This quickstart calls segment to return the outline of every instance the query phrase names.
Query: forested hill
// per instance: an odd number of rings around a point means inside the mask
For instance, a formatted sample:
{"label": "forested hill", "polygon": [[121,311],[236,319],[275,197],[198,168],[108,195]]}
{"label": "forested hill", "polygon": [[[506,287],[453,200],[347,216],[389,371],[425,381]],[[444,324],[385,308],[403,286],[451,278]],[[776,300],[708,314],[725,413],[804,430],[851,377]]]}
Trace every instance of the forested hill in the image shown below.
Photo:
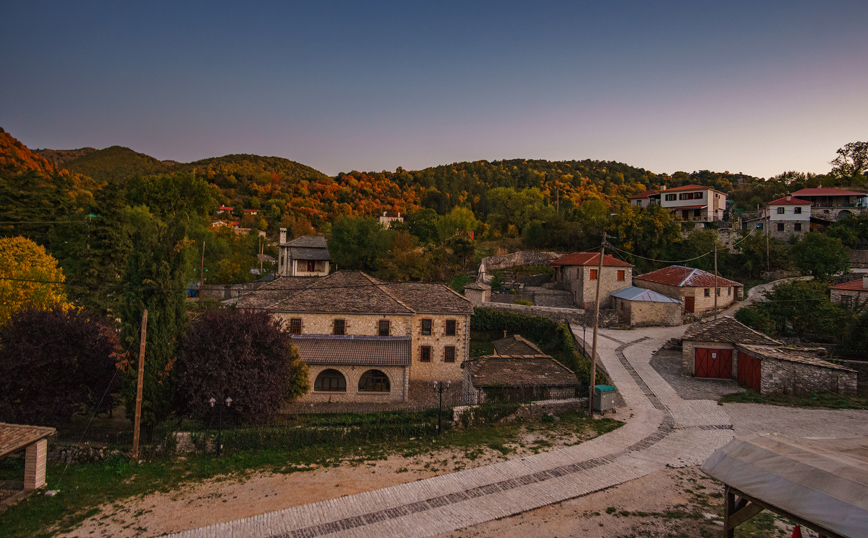
{"label": "forested hill", "polygon": [[166,173],[170,171],[172,167],[152,157],[121,146],[112,146],[104,149],[89,152],[79,157],[64,162],[63,166],[71,172],[83,174],[103,183],[111,182],[118,183],[136,175],[152,175]]}
{"label": "forested hill", "polygon": [[41,156],[33,152],[23,144],[1,128],[0,129],[0,172],[3,176],[26,172],[34,172],[38,175],[44,177],[48,177],[58,172],[57,167],[52,163]]}

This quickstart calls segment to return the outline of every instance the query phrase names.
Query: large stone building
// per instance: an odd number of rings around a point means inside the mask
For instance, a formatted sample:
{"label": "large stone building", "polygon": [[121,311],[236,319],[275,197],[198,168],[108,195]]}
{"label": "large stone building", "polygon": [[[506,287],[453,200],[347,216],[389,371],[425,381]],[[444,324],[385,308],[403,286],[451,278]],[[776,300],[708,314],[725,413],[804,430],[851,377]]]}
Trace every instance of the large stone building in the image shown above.
{"label": "large stone building", "polygon": [[558,258],[550,263],[556,268],[556,281],[563,289],[572,293],[575,304],[580,308],[593,308],[595,303],[597,288],[597,279],[600,278],[600,302],[601,308],[609,308],[612,302],[610,297],[611,293],[631,285],[633,265],[609,255],[604,255],[601,275],[599,266],[600,254],[592,252],[577,252]]}
{"label": "large stone building", "polygon": [[[703,270],[675,265],[638,276],[633,279],[635,286],[656,291],[664,295],[681,301],[685,312],[698,314],[714,310],[715,304],[720,311],[742,297],[743,284],[726,279]],[[715,303],[715,288],[717,299]]]}
{"label": "large stone building", "polygon": [[238,307],[264,309],[280,320],[295,335],[294,342],[302,358],[310,368],[311,391],[302,399],[309,402],[345,401],[362,402],[383,402],[406,401],[412,397],[414,383],[421,384],[430,392],[430,381],[460,381],[462,377],[461,365],[469,356],[470,323],[473,307],[469,301],[442,284],[413,282],[385,282],[356,271],[339,271],[326,277],[280,277],[238,300]]}
{"label": "large stone building", "polygon": [[833,188],[806,188],[792,193],[792,196],[812,203],[811,212],[812,216],[828,221],[840,220],[850,215],[868,214],[868,194],[859,192]]}
{"label": "large stone building", "polygon": [[278,276],[325,276],[329,274],[330,268],[330,256],[325,238],[320,236],[302,236],[288,242],[286,240],[286,228],[280,228]]}

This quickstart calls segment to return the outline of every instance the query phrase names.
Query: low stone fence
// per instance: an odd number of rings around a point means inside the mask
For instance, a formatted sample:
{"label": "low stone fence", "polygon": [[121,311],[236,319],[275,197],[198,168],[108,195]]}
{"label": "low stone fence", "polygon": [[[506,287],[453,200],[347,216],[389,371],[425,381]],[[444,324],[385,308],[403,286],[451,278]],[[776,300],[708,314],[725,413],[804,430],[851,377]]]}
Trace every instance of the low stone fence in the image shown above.
{"label": "low stone fence", "polygon": [[857,392],[861,395],[868,395],[868,361],[848,360],[839,359],[831,361],[832,362],[857,371]]}
{"label": "low stone fence", "polygon": [[[547,414],[558,415],[567,412],[579,410],[584,410],[588,408],[588,397],[583,398],[575,398],[560,400],[549,400],[537,401],[521,404],[518,408],[516,412],[500,420],[502,422],[508,422],[519,419],[538,419]],[[471,412],[480,406],[474,405],[454,407],[452,421],[457,426],[461,426],[461,418],[464,413]]]}
{"label": "low stone fence", "polygon": [[565,321],[580,326],[585,318],[585,310],[579,309],[552,307],[532,306],[509,304],[490,302],[485,302],[481,306],[487,308],[516,312],[524,314],[543,317],[561,323]]}

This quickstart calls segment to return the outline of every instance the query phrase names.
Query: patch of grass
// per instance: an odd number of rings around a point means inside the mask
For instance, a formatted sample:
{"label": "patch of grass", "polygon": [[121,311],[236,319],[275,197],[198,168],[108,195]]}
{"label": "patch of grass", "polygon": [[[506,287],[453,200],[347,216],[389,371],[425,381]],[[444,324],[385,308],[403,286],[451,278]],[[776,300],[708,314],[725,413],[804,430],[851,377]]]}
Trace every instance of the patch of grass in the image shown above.
{"label": "patch of grass", "polygon": [[746,403],[763,404],[794,407],[818,407],[838,409],[868,409],[868,396],[848,396],[832,394],[813,394],[797,395],[777,394],[761,395],[749,389],[748,391],[725,395],[720,399],[718,403]]}

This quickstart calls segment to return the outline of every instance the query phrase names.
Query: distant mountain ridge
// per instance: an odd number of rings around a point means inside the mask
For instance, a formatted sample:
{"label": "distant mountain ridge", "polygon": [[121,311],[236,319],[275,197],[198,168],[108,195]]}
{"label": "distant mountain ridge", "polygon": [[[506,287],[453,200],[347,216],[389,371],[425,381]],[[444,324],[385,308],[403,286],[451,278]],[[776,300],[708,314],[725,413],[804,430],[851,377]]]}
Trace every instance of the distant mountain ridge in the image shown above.
{"label": "distant mountain ridge", "polygon": [[64,150],[40,149],[36,149],[32,151],[58,166],[59,166],[68,161],[79,158],[94,152],[98,150],[92,147],[83,147],[83,148]]}

